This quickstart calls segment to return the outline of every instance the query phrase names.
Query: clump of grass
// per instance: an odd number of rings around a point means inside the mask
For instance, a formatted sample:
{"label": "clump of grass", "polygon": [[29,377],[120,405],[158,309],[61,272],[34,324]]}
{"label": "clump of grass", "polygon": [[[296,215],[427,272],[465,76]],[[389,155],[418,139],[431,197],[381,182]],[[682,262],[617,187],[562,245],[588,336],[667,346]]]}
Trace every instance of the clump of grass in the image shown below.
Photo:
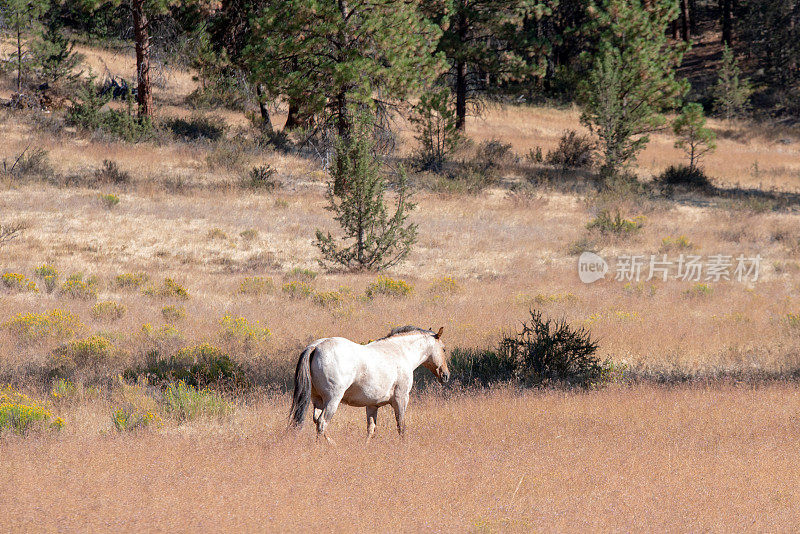
{"label": "clump of grass", "polygon": [[163,298],[173,298],[183,300],[189,300],[188,290],[172,278],[165,278],[160,286],[157,287],[153,286],[147,288],[142,292],[146,295]]}
{"label": "clump of grass", "polygon": [[167,411],[180,421],[192,420],[201,417],[223,417],[233,411],[233,406],[218,392],[207,389],[199,389],[180,381],[168,384],[164,391],[164,401]]}
{"label": "clump of grass", "polygon": [[549,304],[560,303],[574,303],[580,300],[577,296],[572,293],[559,293],[547,294],[539,293],[533,296],[524,294],[517,295],[516,299],[517,303],[524,304],[528,306],[535,304],[540,306]]}
{"label": "clump of grass", "polygon": [[38,288],[34,282],[23,275],[18,273],[7,272],[2,275],[2,283],[5,287],[15,291],[24,292],[38,292]]}
{"label": "clump of grass", "polygon": [[115,360],[119,353],[115,346],[108,338],[96,335],[76,340],[63,344],[52,351],[50,355],[50,375],[57,377],[68,378],[73,376],[77,373],[97,373],[108,364]]}
{"label": "clump of grass", "polygon": [[596,230],[603,234],[627,235],[638,232],[644,226],[644,218],[640,216],[630,219],[622,217],[618,209],[613,215],[607,210],[603,210],[591,221],[585,226],[590,230]]}
{"label": "clump of grass", "polygon": [[97,291],[98,279],[94,276],[90,276],[84,279],[84,274],[79,272],[71,275],[62,285],[60,291],[62,295],[72,298],[87,300],[92,300],[97,298]]}
{"label": "clump of grass", "polygon": [[82,384],[77,385],[68,379],[59,378],[52,383],[49,397],[53,402],[60,403],[70,402],[75,400],[90,399],[95,399],[99,396],[101,391],[99,387],[89,386]]}
{"label": "clump of grass", "polygon": [[138,273],[123,273],[116,276],[115,281],[116,286],[121,289],[137,289],[139,288],[149,281],[149,277],[146,273],[140,272]]}
{"label": "clump of grass", "polygon": [[121,319],[126,314],[126,307],[119,303],[112,301],[103,301],[95,304],[91,309],[92,316],[95,320],[102,321],[113,322]]}
{"label": "clump of grass", "polygon": [[54,417],[51,411],[43,404],[9,386],[0,388],[0,433],[7,430],[19,434],[24,434],[32,430],[60,430],[64,425],[64,421],[59,417]]}
{"label": "clump of grass", "polygon": [[222,338],[227,341],[235,341],[243,344],[248,348],[259,345],[268,340],[272,334],[268,328],[262,326],[259,321],[249,322],[246,318],[242,317],[235,318],[229,315],[225,315],[220,322],[222,329]]}
{"label": "clump of grass", "polygon": [[150,427],[161,427],[163,420],[160,415],[158,402],[148,394],[148,383],[144,380],[134,384],[127,384],[122,377],[118,377],[113,395],[116,406],[111,413],[112,422],[116,430],[120,432],[126,432],[146,429]]}
{"label": "clump of grass", "polygon": [[184,306],[168,305],[162,308],[161,314],[165,321],[170,322],[175,322],[184,319],[186,316],[186,310]]}
{"label": "clump of grass", "polygon": [[397,280],[381,275],[377,280],[369,285],[364,292],[367,299],[372,299],[378,296],[383,296],[395,298],[401,298],[410,295],[413,291],[413,286],[402,280]]}
{"label": "clump of grass", "polygon": [[129,173],[121,170],[115,162],[111,160],[104,160],[101,168],[97,169],[94,174],[95,182],[99,184],[111,184],[120,185],[127,184],[131,181],[131,177]]}
{"label": "clump of grass", "polygon": [[785,317],[785,321],[787,325],[791,328],[800,328],[800,313],[788,313]]}
{"label": "clump of grass", "polygon": [[273,280],[268,277],[246,277],[241,282],[238,289],[238,293],[247,295],[258,296],[274,292],[275,286]]}
{"label": "clump of grass", "polygon": [[698,283],[683,291],[684,296],[689,297],[702,298],[710,296],[713,292],[713,289],[710,285],[702,283]]}
{"label": "clump of grass", "polygon": [[99,194],[98,197],[102,205],[107,209],[111,209],[115,207],[119,204],[120,200],[118,195],[109,193],[107,194]]}
{"label": "clump of grass", "polygon": [[59,274],[58,270],[53,265],[47,264],[42,264],[34,270],[35,276],[43,281],[47,293],[52,293],[57,285],[57,281]]}
{"label": "clump of grass", "polygon": [[661,251],[690,250],[694,249],[694,245],[684,234],[677,237],[673,237],[669,236],[662,239],[661,247]]}
{"label": "clump of grass", "polygon": [[208,238],[212,240],[224,240],[228,238],[227,234],[221,229],[217,227],[213,227],[215,228],[210,229],[207,235]]}
{"label": "clump of grass", "polygon": [[7,330],[19,339],[26,342],[38,342],[48,339],[67,339],[73,337],[86,328],[76,315],[68,311],[57,309],[44,313],[36,313],[18,314],[2,324],[2,328]]}
{"label": "clump of grass", "polygon": [[258,235],[258,230],[254,229],[255,228],[251,228],[243,231],[239,234],[241,238],[247,241],[252,241],[256,239]]}
{"label": "clump of grass", "polygon": [[314,292],[314,288],[306,282],[294,280],[283,285],[282,290],[285,293],[292,299],[309,298]]}
{"label": "clump of grass", "polygon": [[120,432],[127,432],[145,429],[151,426],[161,427],[162,419],[160,415],[151,411],[143,411],[132,408],[117,408],[112,413],[112,421],[116,430]]}
{"label": "clump of grass", "polygon": [[318,276],[317,272],[311,269],[297,267],[293,267],[286,275],[287,279],[304,281],[309,282],[314,280]]}
{"label": "clump of grass", "polygon": [[258,189],[268,191],[272,191],[278,188],[280,184],[275,178],[276,170],[268,165],[253,167],[249,173],[242,180],[241,184],[243,188]]}
{"label": "clump of grass", "polygon": [[445,276],[433,282],[429,289],[432,294],[437,297],[442,297],[454,294],[460,291],[461,287],[455,279],[451,276]]}

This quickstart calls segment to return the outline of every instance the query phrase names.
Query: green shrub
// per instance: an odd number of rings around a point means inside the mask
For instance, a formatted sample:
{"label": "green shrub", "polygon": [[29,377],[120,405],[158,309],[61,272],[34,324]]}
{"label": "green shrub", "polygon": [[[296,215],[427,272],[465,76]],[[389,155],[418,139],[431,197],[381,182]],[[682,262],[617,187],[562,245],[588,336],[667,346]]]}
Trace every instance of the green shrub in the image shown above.
{"label": "green shrub", "polygon": [[259,321],[251,323],[244,317],[233,318],[231,315],[225,315],[220,322],[223,329],[222,334],[222,338],[227,341],[236,341],[243,344],[247,347],[256,346],[268,340],[272,333],[268,328],[262,327]]}
{"label": "green shrub", "polygon": [[101,168],[94,171],[94,178],[97,185],[104,184],[123,185],[127,184],[131,181],[131,177],[129,173],[121,170],[115,162],[111,160],[104,160]]}
{"label": "green shrub", "polygon": [[227,127],[223,120],[219,118],[206,116],[197,116],[189,119],[181,119],[179,118],[168,120],[165,125],[176,137],[186,141],[206,140],[213,141],[219,141],[224,137]]}
{"label": "green shrub", "polygon": [[164,400],[167,410],[180,421],[192,420],[201,417],[222,417],[234,411],[232,405],[220,394],[212,390],[197,388],[181,381],[168,384],[164,391]]}
{"label": "green shrub", "polygon": [[97,298],[97,290],[98,280],[95,276],[91,276],[84,279],[83,273],[74,273],[61,285],[61,294],[71,298],[90,300]]}
{"label": "green shrub", "polygon": [[134,107],[134,97],[129,93],[125,99],[126,105],[124,109],[109,109],[104,107],[111,99],[111,94],[101,95],[95,83],[96,76],[90,75],[84,84],[77,92],[74,105],[67,111],[67,122],[85,130],[101,131],[129,142],[141,142],[152,138],[155,133],[155,129],[149,117],[139,117]]}
{"label": "green shrub", "polygon": [[64,427],[64,421],[59,417],[54,418],[52,413],[46,406],[30,397],[15,390],[8,385],[0,389],[0,433],[7,430],[20,434],[33,430],[42,430],[46,429],[59,430]]}
{"label": "green shrub", "polygon": [[693,297],[702,298],[710,296],[713,292],[713,288],[707,284],[698,283],[683,291],[684,296],[689,297]]}
{"label": "green shrub", "polygon": [[345,303],[346,297],[344,294],[338,291],[327,291],[323,292],[314,292],[311,298],[314,303],[325,308],[340,308]]}
{"label": "green shrub", "polygon": [[126,307],[119,303],[112,301],[103,301],[95,304],[91,309],[92,316],[95,320],[112,322],[120,319],[126,314]]}
{"label": "green shrub", "polygon": [[55,309],[45,313],[36,313],[18,314],[2,324],[2,328],[7,330],[21,340],[28,342],[41,341],[45,339],[67,339],[76,335],[86,328],[76,315],[70,312],[59,309]]}
{"label": "green shrub", "polygon": [[224,240],[228,238],[227,234],[221,229],[216,227],[210,229],[207,235],[208,239],[214,240],[219,239]]}
{"label": "green shrub", "polygon": [[603,210],[591,221],[586,225],[587,229],[596,229],[602,234],[614,234],[619,235],[635,233],[644,226],[644,217],[635,217],[632,219],[623,218],[618,210],[613,216],[608,210]]}
{"label": "green shrub", "polygon": [[162,308],[161,313],[163,318],[168,322],[175,322],[182,319],[186,317],[186,311],[184,306],[167,305]]}
{"label": "green shrub", "polygon": [[56,286],[59,273],[55,267],[49,264],[42,264],[33,271],[36,277],[41,279],[44,283],[47,293],[52,293]]}
{"label": "green shrub", "polygon": [[673,165],[669,167],[658,176],[655,180],[659,183],[670,186],[683,186],[703,190],[707,190],[712,188],[712,184],[702,169],[698,167],[692,167],[681,164],[679,165]]}
{"label": "green shrub", "polygon": [[140,272],[138,273],[124,273],[116,276],[115,281],[117,287],[123,289],[137,289],[139,288],[149,281],[149,277],[146,273]]}
{"label": "green shrub", "polygon": [[123,375],[126,380],[144,379],[151,383],[164,386],[168,383],[182,381],[188,385],[196,387],[234,387],[241,386],[246,383],[244,370],[224,352],[210,344],[206,343],[200,345],[182,349],[175,354],[163,359],[158,352],[153,351],[147,355],[146,362],[143,367],[128,369]]}
{"label": "green shrub", "polygon": [[116,430],[120,432],[125,432],[145,429],[151,426],[161,426],[162,422],[160,415],[151,411],[144,411],[130,407],[128,408],[117,408],[112,413],[112,421]]}
{"label": "green shrub", "polygon": [[50,355],[50,372],[52,376],[65,378],[72,377],[77,373],[86,374],[96,374],[100,372],[117,358],[119,352],[111,341],[104,336],[94,335],[89,337],[65,343],[52,351]]}
{"label": "green shrub", "polygon": [[240,234],[239,234],[241,238],[247,241],[251,241],[257,238],[258,236],[258,230],[254,229],[255,228],[251,228],[240,232]]}
{"label": "green shrub", "polygon": [[238,289],[238,293],[248,295],[259,296],[273,292],[275,287],[272,279],[267,277],[246,277],[241,282]]}
{"label": "green shrub", "polygon": [[384,296],[396,298],[406,297],[413,292],[413,286],[402,280],[397,280],[381,275],[378,279],[366,288],[365,294],[368,299],[372,299],[378,296]]}
{"label": "green shrub", "polygon": [[540,312],[531,309],[531,321],[527,323],[523,322],[521,332],[504,337],[499,346],[497,358],[502,361],[513,362],[515,378],[523,385],[530,386],[553,384],[588,387],[600,382],[602,376],[603,366],[594,354],[598,347],[597,343],[591,340],[589,332],[582,327],[574,330],[565,320],[558,321],[544,320]]}
{"label": "green shrub", "polygon": [[515,362],[507,358],[507,354],[499,352],[495,349],[473,349],[453,348],[448,364],[452,377],[463,385],[468,386],[475,385],[485,387],[498,383],[514,381],[515,375]]}
{"label": "green shrub", "polygon": [[108,209],[111,209],[118,205],[120,201],[119,197],[115,194],[99,194],[98,197],[104,207]]}
{"label": "green shrub", "polygon": [[594,166],[594,152],[597,145],[589,135],[582,135],[573,130],[569,130],[564,132],[560,138],[558,147],[548,153],[545,161],[547,164],[564,168],[584,168],[588,169]]}
{"label": "green shrub", "polygon": [[682,250],[690,250],[694,248],[694,244],[684,235],[679,235],[681,236],[675,237],[668,236],[662,239],[661,248],[662,251]]}
{"label": "green shrub", "polygon": [[7,272],[2,275],[2,284],[6,287],[13,290],[23,292],[38,292],[38,289],[35,283],[23,275],[18,273]]}
{"label": "green shrub", "polygon": [[77,385],[68,379],[58,378],[52,384],[50,392],[50,398],[53,402],[60,403],[69,402],[74,400],[95,399],[100,395],[100,388],[81,384]]}
{"label": "green shrub", "polygon": [[253,189],[262,189],[268,191],[272,191],[278,188],[280,185],[279,181],[275,178],[276,170],[268,165],[253,167],[247,176],[242,179],[242,187]]}
{"label": "green shrub", "polygon": [[187,300],[189,297],[188,291],[180,284],[171,278],[165,278],[162,283],[161,286],[157,287],[152,286],[147,288],[143,291],[146,295],[164,298],[174,298],[182,300]]}
{"label": "green shrub", "polygon": [[314,292],[314,288],[308,283],[300,281],[292,281],[283,285],[282,291],[290,296],[290,298],[297,299],[310,297]]}

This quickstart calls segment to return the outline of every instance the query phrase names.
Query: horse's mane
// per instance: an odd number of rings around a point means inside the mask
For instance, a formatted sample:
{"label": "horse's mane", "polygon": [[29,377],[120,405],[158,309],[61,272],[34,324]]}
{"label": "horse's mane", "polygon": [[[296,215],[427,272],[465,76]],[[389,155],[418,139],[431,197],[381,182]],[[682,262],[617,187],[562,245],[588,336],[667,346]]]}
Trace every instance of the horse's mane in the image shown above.
{"label": "horse's mane", "polygon": [[399,335],[410,333],[417,333],[434,335],[433,331],[410,325],[398,327],[392,329],[389,334],[380,339],[387,339]]}

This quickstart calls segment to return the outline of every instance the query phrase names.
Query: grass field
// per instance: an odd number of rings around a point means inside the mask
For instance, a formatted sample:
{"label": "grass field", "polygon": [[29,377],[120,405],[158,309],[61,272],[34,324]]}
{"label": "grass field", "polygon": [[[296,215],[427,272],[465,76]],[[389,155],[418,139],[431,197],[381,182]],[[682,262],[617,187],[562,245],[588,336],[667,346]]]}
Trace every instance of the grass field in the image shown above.
{"label": "grass field", "polygon": [[[554,149],[564,129],[581,130],[578,110],[525,106],[489,106],[483,116],[469,119],[467,133],[475,143],[498,137],[515,152],[495,182],[478,193],[436,188],[434,176],[413,175],[419,240],[408,259],[385,274],[414,287],[408,296],[363,297],[377,274],[325,271],[313,242],[316,228],[337,230],[325,200],[327,176],[319,160],[304,155],[251,148],[252,130],[242,113],[212,112],[229,125],[228,139],[218,142],[183,142],[165,134],[152,143],[129,144],[64,126],[60,115],[0,110],[0,159],[10,166],[23,151],[40,150],[47,156],[37,175],[21,179],[0,172],[0,224],[25,223],[21,235],[0,248],[0,274],[17,273],[38,285],[34,293],[10,277],[0,290],[0,379],[38,399],[66,423],[61,431],[0,435],[0,523],[15,531],[183,531],[412,530],[465,531],[792,531],[799,525],[797,458],[800,350],[800,132],[792,129],[710,121],[721,141],[705,165],[716,192],[679,191],[672,195],[599,191],[585,173],[559,170],[524,158],[531,148]],[[588,329],[599,342],[598,357],[615,362],[629,380],[586,392],[442,389],[434,385],[412,398],[407,441],[399,442],[388,407],[379,414],[379,435],[366,447],[363,410],[341,408],[329,429],[339,448],[317,445],[308,426],[300,435],[286,434],[289,376],[301,348],[318,337],[342,335],[364,343],[399,325],[444,326],[446,347],[489,347],[525,319],[531,307]],[[145,386],[124,385],[114,376],[142,363],[153,346],[166,353],[206,342],[219,346],[245,367],[254,386],[243,392],[226,392],[219,414],[184,421]],[[758,281],[655,280],[579,282],[576,263],[581,250],[593,250],[608,260],[624,255],[761,256]],[[77,389],[61,396],[50,378],[62,345],[94,334],[110,343],[97,349],[97,362],[74,373]],[[160,118],[201,116],[183,103],[194,85],[188,72],[172,72],[155,94]],[[635,170],[644,183],[683,158],[667,133],[655,135]],[[25,335],[6,323],[19,314],[46,314],[56,309],[76,318],[67,333]],[[157,422],[134,432],[117,432],[112,414],[125,402],[154,413]],[[96,72],[127,73],[130,57],[82,48]],[[252,166],[269,164],[281,186],[270,192],[240,186]],[[639,226],[612,234],[586,228],[605,210]],[[131,178],[124,184],[90,182],[108,159]],[[35,270],[46,263],[60,273],[51,293]],[[400,157],[413,151],[413,134],[399,122]],[[79,272],[87,283],[86,294],[62,284]],[[139,287],[119,282],[118,276],[142,274],[148,279]],[[163,291],[165,277],[176,281],[188,294]],[[0,98],[8,98],[10,84],[2,80]],[[258,276],[258,290],[241,291]],[[118,205],[99,196],[117,194]]]}

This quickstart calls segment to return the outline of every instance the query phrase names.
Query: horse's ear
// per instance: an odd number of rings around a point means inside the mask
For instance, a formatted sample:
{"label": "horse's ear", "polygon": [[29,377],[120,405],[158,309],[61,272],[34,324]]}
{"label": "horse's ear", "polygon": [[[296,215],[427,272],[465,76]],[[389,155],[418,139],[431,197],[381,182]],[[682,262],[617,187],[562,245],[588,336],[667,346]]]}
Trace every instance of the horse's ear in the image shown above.
{"label": "horse's ear", "polygon": [[443,327],[440,327],[440,328],[436,334],[434,335],[435,339],[440,339],[442,335],[443,331]]}

